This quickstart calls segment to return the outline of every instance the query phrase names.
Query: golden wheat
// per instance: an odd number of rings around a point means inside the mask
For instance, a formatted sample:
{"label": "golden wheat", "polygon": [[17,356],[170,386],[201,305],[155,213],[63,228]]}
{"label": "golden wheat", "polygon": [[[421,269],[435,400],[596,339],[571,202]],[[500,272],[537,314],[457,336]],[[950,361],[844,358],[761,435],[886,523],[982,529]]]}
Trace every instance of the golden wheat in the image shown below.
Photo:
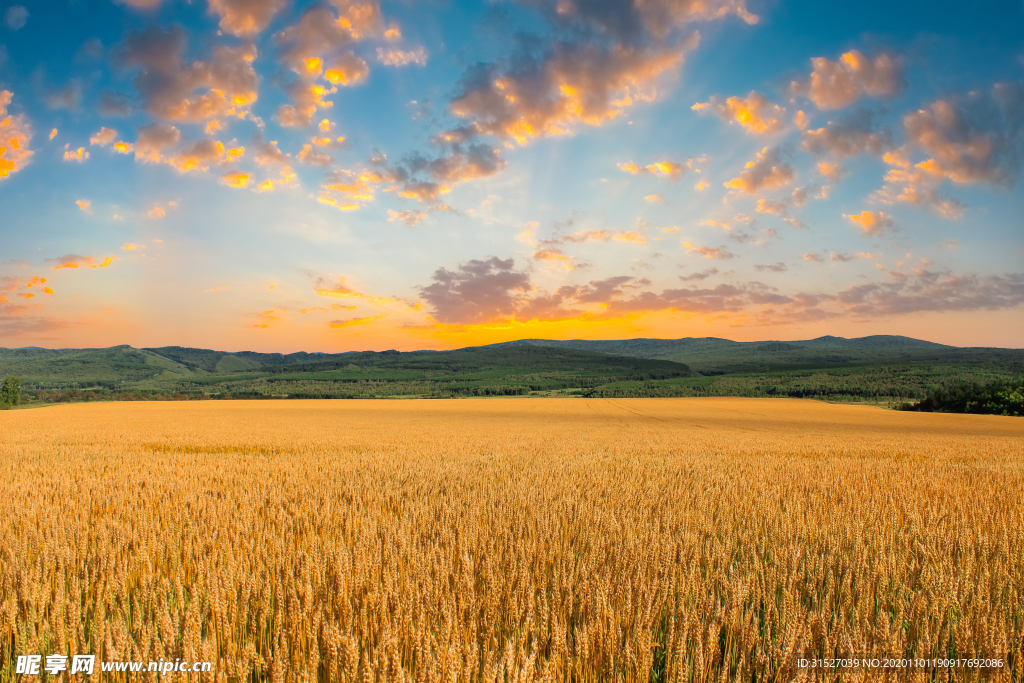
{"label": "golden wheat", "polygon": [[[900,413],[799,401],[739,399],[535,400],[247,402],[73,405],[0,414],[0,636],[0,678],[12,679],[16,654],[95,653],[101,659],[213,661],[209,681],[537,681],[810,681],[794,658],[845,653],[930,656],[951,654],[1011,657],[1009,667],[993,680],[1021,680],[1024,627],[1024,421],[1012,418]],[[883,680],[867,672],[837,680]],[[973,680],[972,673],[953,671],[953,680]],[[920,671],[911,680],[934,680]]]}

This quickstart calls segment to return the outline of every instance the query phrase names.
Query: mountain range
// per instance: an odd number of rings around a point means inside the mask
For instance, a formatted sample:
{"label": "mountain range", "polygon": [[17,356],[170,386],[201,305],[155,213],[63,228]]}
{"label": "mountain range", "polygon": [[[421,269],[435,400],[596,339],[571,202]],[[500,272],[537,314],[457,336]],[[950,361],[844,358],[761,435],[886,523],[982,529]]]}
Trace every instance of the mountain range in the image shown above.
{"label": "mountain range", "polygon": [[886,399],[919,397],[928,391],[968,381],[1008,380],[1024,372],[1024,349],[961,348],[900,336],[877,335],[852,339],[830,336],[808,340],[739,342],[720,338],[593,340],[528,339],[447,351],[308,353],[231,352],[174,346],[137,349],[126,345],[100,349],[0,348],[0,376],[19,376],[29,395],[67,397],[90,391],[97,395],[166,395],[254,397],[350,397],[562,394],[661,395],[781,395]]}

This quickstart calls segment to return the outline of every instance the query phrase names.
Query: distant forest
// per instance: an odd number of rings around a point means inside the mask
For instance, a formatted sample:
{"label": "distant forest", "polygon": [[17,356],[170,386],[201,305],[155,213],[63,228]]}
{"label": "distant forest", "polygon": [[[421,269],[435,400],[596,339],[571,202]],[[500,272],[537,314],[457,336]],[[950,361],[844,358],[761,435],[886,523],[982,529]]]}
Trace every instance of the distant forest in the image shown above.
{"label": "distant forest", "polygon": [[999,381],[984,385],[971,383],[959,385],[949,389],[940,389],[930,394],[923,400],[912,404],[908,403],[900,406],[900,410],[930,412],[990,414],[1012,416],[1024,416],[1024,381],[1018,380],[1014,382]]}
{"label": "distant forest", "polygon": [[316,353],[271,354],[174,347],[136,349],[126,345],[104,349],[0,349],[0,377],[20,378],[21,405],[97,400],[188,400],[318,398],[442,398],[506,396],[571,396],[600,398],[734,396],[808,398],[832,401],[866,403],[917,410],[984,412],[1018,415],[1024,349],[957,348],[904,337],[875,336],[856,339],[829,337],[793,342],[738,342],[714,338],[550,341],[528,340],[448,351]]}

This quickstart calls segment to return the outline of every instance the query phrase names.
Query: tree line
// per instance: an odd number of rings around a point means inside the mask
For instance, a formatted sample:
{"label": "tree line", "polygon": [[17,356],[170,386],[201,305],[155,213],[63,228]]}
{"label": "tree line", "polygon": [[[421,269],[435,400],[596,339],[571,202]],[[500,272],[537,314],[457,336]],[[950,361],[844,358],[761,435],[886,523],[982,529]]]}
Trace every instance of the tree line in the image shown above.
{"label": "tree line", "polygon": [[1024,378],[1013,381],[997,381],[986,384],[966,383],[947,389],[940,389],[930,393],[927,397],[916,403],[905,403],[900,406],[900,410],[929,412],[988,414],[1012,416],[1024,416]]}

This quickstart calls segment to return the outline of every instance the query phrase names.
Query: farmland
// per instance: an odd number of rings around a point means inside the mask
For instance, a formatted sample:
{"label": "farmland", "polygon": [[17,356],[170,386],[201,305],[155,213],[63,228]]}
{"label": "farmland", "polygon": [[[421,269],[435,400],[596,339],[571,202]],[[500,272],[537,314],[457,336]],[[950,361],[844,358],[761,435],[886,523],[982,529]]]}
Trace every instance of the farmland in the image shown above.
{"label": "farmland", "polygon": [[[784,399],[496,399],[453,401],[283,401],[82,403],[0,413],[0,520],[0,680],[12,679],[16,654],[95,653],[102,659],[212,661],[212,681],[784,681],[808,677],[795,663],[800,656],[1001,657],[1007,666],[991,680],[1021,680],[1024,668],[1024,420],[1008,417],[912,413]],[[909,680],[977,680],[976,674],[930,667]],[[837,680],[883,680],[877,674]]]}

